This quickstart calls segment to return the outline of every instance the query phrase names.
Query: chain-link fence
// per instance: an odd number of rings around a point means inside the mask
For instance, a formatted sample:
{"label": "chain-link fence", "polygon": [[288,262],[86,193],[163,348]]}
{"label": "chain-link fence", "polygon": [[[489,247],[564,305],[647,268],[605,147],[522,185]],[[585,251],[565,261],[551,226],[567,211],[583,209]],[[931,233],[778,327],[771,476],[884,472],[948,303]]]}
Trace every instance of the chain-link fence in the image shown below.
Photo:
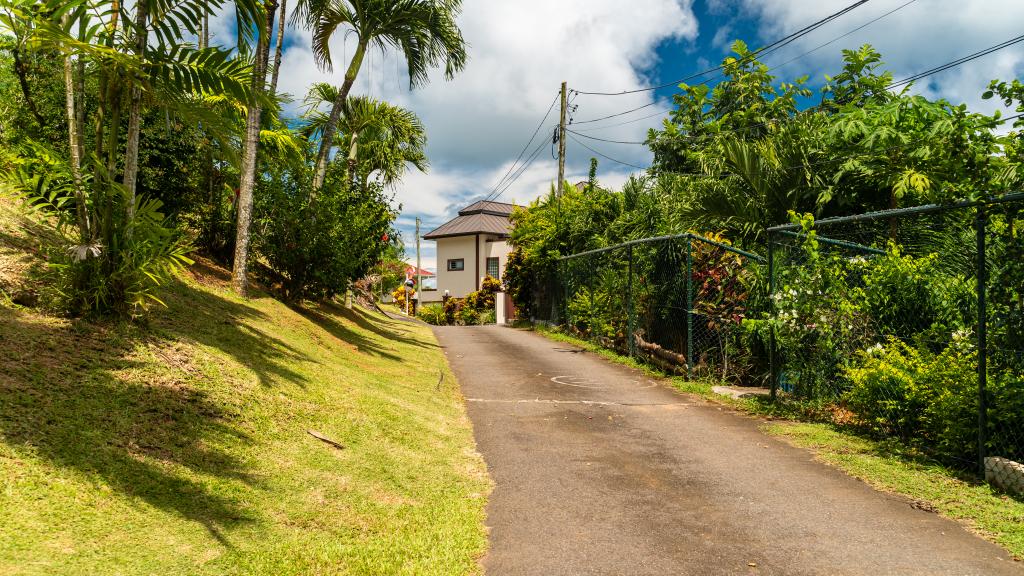
{"label": "chain-link fence", "polygon": [[912,448],[962,466],[981,466],[985,456],[1001,456],[1020,461],[1024,458],[1024,233],[1024,197],[1017,195],[984,202],[967,202],[946,206],[927,206],[798,223],[772,228],[769,235],[769,308],[760,321],[774,340],[772,384],[784,397],[824,408],[837,422],[865,429],[879,436],[896,437]]}
{"label": "chain-link fence", "polygon": [[543,291],[552,296],[550,320],[556,320],[571,332],[609,348],[642,359],[672,373],[684,374],[691,378],[704,378],[748,384],[767,383],[768,373],[768,348],[755,334],[744,331],[742,323],[751,309],[763,302],[766,273],[761,256],[737,249],[722,240],[689,234],[644,239],[569,256],[559,260],[555,277],[557,287]]}
{"label": "chain-link fence", "polygon": [[911,449],[966,467],[982,466],[986,455],[1024,461],[1024,193],[978,202],[924,206],[815,221],[811,218],[769,229],[765,258],[733,247],[723,238],[688,234],[643,239],[561,258],[534,289],[536,315],[584,338],[687,377],[770,387],[773,398],[880,437],[898,438]]}

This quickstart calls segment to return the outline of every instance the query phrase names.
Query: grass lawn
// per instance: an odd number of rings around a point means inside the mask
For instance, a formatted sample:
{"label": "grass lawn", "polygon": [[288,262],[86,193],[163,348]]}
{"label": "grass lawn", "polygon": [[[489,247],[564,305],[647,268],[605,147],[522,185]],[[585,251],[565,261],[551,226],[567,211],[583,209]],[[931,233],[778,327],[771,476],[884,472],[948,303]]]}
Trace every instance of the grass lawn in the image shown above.
{"label": "grass lawn", "polygon": [[[954,471],[905,451],[895,444],[869,440],[829,424],[778,420],[765,423],[761,428],[768,434],[779,437],[796,446],[810,450],[821,460],[863,480],[879,490],[901,494],[918,502],[921,506],[963,523],[973,531],[1003,546],[1018,559],[1024,559],[1024,499],[1004,495],[985,483],[963,476]],[[689,382],[679,377],[671,377],[670,381],[677,389],[757,415],[793,416],[798,413],[788,410],[777,410],[766,404],[755,400],[737,400],[713,393],[710,384],[703,382]],[[538,325],[535,330],[551,339],[572,344],[596,353],[611,361],[640,369],[653,376],[667,377],[663,372],[590,342]]]}
{"label": "grass lawn", "polygon": [[[265,295],[242,301],[229,291],[226,271],[201,263],[164,291],[165,309],[158,308],[141,324],[61,320],[14,305],[0,294],[0,574],[478,574],[478,560],[486,548],[484,505],[491,484],[476,449],[457,385],[428,327],[331,305],[295,310]],[[0,213],[0,239],[17,238],[24,230],[6,207]],[[306,433],[310,429],[345,445],[340,450]]]}

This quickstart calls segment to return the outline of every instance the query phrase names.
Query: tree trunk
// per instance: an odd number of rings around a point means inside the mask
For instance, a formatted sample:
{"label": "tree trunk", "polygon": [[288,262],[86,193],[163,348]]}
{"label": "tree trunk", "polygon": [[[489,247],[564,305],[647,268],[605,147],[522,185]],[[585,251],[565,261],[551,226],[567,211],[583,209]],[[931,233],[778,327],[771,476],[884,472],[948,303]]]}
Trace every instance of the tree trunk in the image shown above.
{"label": "tree trunk", "polygon": [[244,297],[248,295],[248,263],[253,197],[257,166],[257,155],[262,111],[259,99],[266,86],[266,69],[269,56],[269,35],[271,35],[274,11],[278,5],[274,2],[266,2],[267,20],[265,30],[261,30],[253,72],[252,87],[252,101],[247,110],[246,128],[237,206],[236,237],[232,279],[233,287],[238,294]]}
{"label": "tree trunk", "polygon": [[46,123],[44,118],[39,111],[31,92],[30,85],[27,78],[28,71],[27,66],[21,58],[21,52],[16,44],[11,50],[14,67],[15,72],[18,78],[23,97],[27,107],[41,129],[45,127]]}
{"label": "tree trunk", "polygon": [[209,8],[208,3],[204,3],[202,22],[202,29],[199,41],[200,45],[199,48],[204,49],[209,47]]}
{"label": "tree trunk", "polygon": [[349,180],[353,186],[357,183],[357,155],[359,131],[354,131],[351,135],[350,149],[348,154],[347,163]]}
{"label": "tree trunk", "polygon": [[[127,140],[124,164],[123,184],[128,194],[127,213],[129,221],[134,217],[138,164],[139,144],[141,128],[141,108],[143,93],[140,83],[137,81],[133,83],[129,115]],[[146,22],[147,18],[145,1],[139,0],[136,4],[136,43],[135,52],[140,61],[144,59],[147,40]]]}
{"label": "tree trunk", "polygon": [[280,0],[278,23],[278,28],[276,41],[275,54],[269,91],[271,95],[276,95],[280,69],[282,58],[283,41],[286,22],[286,14],[287,0]]}
{"label": "tree trunk", "polygon": [[[80,242],[85,245],[91,237],[91,233],[88,216],[81,169],[81,136],[76,103],[76,93],[75,66],[72,57],[70,54],[64,56],[64,75],[66,95],[65,103],[68,125],[70,160],[73,182]],[[68,17],[64,16],[65,26]]]}
{"label": "tree trunk", "polygon": [[346,73],[344,82],[332,106],[331,112],[322,134],[311,195],[311,200],[322,187],[325,179],[330,151],[339,120],[348,95],[359,71],[366,49],[366,40],[361,38]]}

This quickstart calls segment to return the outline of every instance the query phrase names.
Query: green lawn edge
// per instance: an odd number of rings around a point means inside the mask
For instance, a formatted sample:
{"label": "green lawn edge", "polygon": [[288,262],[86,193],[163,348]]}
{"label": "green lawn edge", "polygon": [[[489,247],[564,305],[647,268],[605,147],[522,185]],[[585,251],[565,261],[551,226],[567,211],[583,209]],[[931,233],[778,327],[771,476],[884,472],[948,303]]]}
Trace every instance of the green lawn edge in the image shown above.
{"label": "green lawn edge", "polygon": [[736,399],[715,393],[708,382],[692,382],[677,376],[673,376],[637,360],[542,324],[522,324],[520,328],[532,330],[552,340],[574,345],[598,355],[609,361],[643,371],[647,375],[663,379],[679,391],[739,410],[749,415],[781,419],[767,421],[760,427],[765,433],[779,438],[794,446],[811,451],[817,459],[867,483],[878,490],[902,495],[918,502],[925,508],[957,521],[976,534],[1002,546],[1018,560],[1024,560],[1024,500],[1002,493],[988,484],[963,475],[955,470],[902,451],[890,443],[876,441],[862,437],[828,423],[797,421],[799,414],[753,399]]}

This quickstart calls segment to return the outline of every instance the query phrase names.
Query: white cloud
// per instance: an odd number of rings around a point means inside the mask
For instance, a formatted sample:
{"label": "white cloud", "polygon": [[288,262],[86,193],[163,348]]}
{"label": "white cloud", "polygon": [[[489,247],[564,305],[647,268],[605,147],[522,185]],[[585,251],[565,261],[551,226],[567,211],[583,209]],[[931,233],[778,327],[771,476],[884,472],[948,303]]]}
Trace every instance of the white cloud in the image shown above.
{"label": "white cloud", "polygon": [[[425,223],[440,224],[473,198],[488,193],[506,171],[549,107],[563,79],[572,88],[601,91],[634,89],[648,85],[644,76],[657,64],[655,48],[664,41],[694,39],[698,28],[688,0],[638,0],[628,3],[612,0],[523,0],[515,3],[467,0],[459,21],[469,46],[469,64],[455,79],[447,82],[439,71],[434,73],[429,84],[415,91],[408,92],[404,66],[397,55],[375,52],[366,60],[352,93],[368,93],[414,110],[428,129],[429,174],[410,173],[396,190],[396,200],[402,204],[404,215],[420,215]],[[293,112],[310,84],[317,81],[340,82],[340,74],[355,43],[350,36],[347,47],[341,34],[332,43],[336,72],[327,74],[316,67],[309,46],[309,31],[292,29],[282,65],[280,89],[296,98],[290,108]],[[547,149],[502,196],[503,200],[524,203],[547,191],[556,174],[556,166]],[[614,98],[578,97],[577,119],[595,118],[652,102],[652,94],[648,93]],[[652,118],[601,132],[600,137],[623,140],[644,140],[647,128],[656,125],[659,119]],[[591,153],[570,141],[568,146],[567,178],[585,179]],[[609,144],[601,146],[608,154],[631,164],[646,165],[651,157],[642,146]],[[607,182],[624,181],[623,167],[601,159],[600,177]],[[404,218],[400,227],[411,248],[414,230]],[[537,138],[550,140],[551,133],[547,126]],[[556,107],[547,124],[558,121]]]}
{"label": "white cloud", "polygon": [[[856,48],[869,42],[881,53],[887,69],[899,80],[1020,35],[1020,22],[1024,21],[1024,3],[1019,0],[964,0],[957,2],[942,0],[918,0],[894,13],[840,40],[775,72],[788,79],[807,72],[819,82],[824,75],[837,73],[841,66],[840,50]],[[944,98],[955,104],[966,103],[974,110],[990,112],[999,106],[993,101],[984,101],[979,98],[992,78],[1013,79],[1024,73],[1024,43],[1012,47],[918,82],[911,91],[933,98]],[[850,4],[849,0],[822,0],[812,3],[801,0],[733,0],[734,4],[758,14],[761,24],[762,40],[774,39],[801,28]],[[887,0],[868,3],[796,42],[766,60],[771,66],[785,61],[822,44],[902,5],[905,0]]]}

